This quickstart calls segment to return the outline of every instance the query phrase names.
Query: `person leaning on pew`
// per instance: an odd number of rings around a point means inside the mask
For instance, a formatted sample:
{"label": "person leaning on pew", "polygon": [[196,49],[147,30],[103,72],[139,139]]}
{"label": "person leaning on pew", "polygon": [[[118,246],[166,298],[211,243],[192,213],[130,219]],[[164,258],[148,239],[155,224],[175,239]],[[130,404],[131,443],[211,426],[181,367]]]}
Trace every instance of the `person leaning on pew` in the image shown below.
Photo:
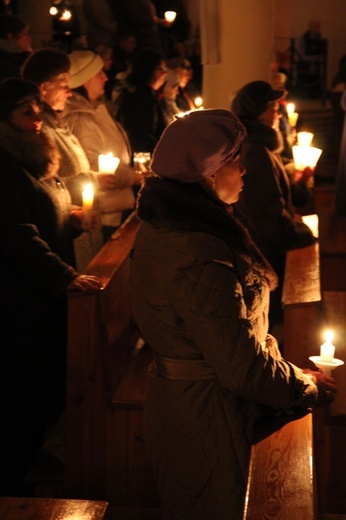
{"label": "person leaning on pew", "polygon": [[2,278],[0,291],[2,306],[0,317],[1,342],[0,377],[0,403],[1,417],[0,440],[0,496],[27,496],[31,491],[25,487],[24,477],[36,458],[48,427],[59,415],[64,408],[67,311],[66,290],[84,291],[101,288],[101,281],[93,276],[79,275],[74,266],[73,235],[75,225],[80,232],[81,211],[71,212],[71,198],[63,180],[57,176],[59,157],[56,145],[41,132],[42,120],[40,114],[42,104],[38,87],[29,81],[13,78],[0,82],[0,226],[1,230],[0,257]]}
{"label": "person leaning on pew", "polygon": [[143,337],[152,348],[155,360],[149,374],[145,407],[145,441],[162,500],[163,517],[172,520],[241,520],[243,515],[251,440],[251,427],[257,416],[273,417],[293,409],[304,409],[329,403],[334,399],[336,388],[334,379],[317,372],[305,371],[282,358],[275,338],[268,334],[268,312],[269,292],[275,288],[278,278],[233,213],[233,206],[242,190],[245,171],[238,154],[246,131],[235,115],[226,110],[212,109],[193,111],[168,125],[154,151],[151,167],[152,175],[146,178],[138,199],[138,216],[141,221],[131,256],[130,277],[135,317]]}

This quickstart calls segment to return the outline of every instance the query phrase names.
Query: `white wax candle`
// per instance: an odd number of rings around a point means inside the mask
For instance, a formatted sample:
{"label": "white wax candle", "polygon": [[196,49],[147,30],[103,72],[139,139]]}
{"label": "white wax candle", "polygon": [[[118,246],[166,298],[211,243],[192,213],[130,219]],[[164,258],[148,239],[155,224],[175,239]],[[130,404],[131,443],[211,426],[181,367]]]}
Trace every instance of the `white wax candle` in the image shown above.
{"label": "white wax candle", "polygon": [[98,171],[101,173],[115,173],[116,170],[120,162],[120,160],[118,157],[114,157],[111,152],[107,154],[100,154],[98,158]]}
{"label": "white wax candle", "polygon": [[315,168],[318,161],[322,153],[322,150],[318,148],[310,146],[300,146],[296,145],[292,147],[293,159],[296,170],[300,171],[304,171],[304,169],[308,167],[313,170]]}
{"label": "white wax candle", "polygon": [[86,213],[90,211],[93,207],[94,196],[94,192],[93,188],[92,183],[87,183],[84,188],[82,194],[83,207],[83,211]]}
{"label": "white wax candle", "polygon": [[312,141],[314,134],[310,132],[298,132],[297,135],[298,145],[301,146],[311,146]]}
{"label": "white wax candle", "polygon": [[312,214],[310,215],[304,215],[302,216],[302,220],[310,229],[311,230],[314,237],[318,238],[319,234],[319,222],[317,214]]}
{"label": "white wax candle", "polygon": [[332,331],[328,330],[325,334],[325,343],[321,344],[320,355],[321,360],[327,362],[331,361],[334,357],[335,353],[335,348],[332,342],[334,335]]}
{"label": "white wax candle", "polygon": [[170,23],[171,23],[175,20],[176,16],[176,12],[174,11],[166,11],[164,14],[165,20]]}
{"label": "white wax candle", "polygon": [[297,112],[290,113],[288,113],[288,116],[289,124],[291,128],[295,128],[297,124],[298,117],[298,113]]}

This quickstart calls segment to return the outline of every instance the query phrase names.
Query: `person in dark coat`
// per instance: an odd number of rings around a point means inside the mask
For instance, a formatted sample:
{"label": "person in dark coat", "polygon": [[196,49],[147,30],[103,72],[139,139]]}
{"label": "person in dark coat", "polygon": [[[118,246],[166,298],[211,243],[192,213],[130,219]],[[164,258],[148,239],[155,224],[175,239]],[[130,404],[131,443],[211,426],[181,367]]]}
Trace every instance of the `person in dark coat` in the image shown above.
{"label": "person in dark coat", "polygon": [[167,70],[165,61],[163,55],[159,51],[147,48],[138,51],[132,59],[130,73],[124,78],[124,82],[114,89],[113,93],[114,109],[115,118],[121,123],[127,133],[133,152],[152,152],[162,133],[166,125],[160,103],[158,93],[164,84],[167,77]]}
{"label": "person in dark coat", "polygon": [[79,212],[71,213],[71,199],[64,183],[56,174],[59,162],[59,156],[55,145],[40,131],[42,123],[40,116],[41,103],[38,88],[30,82],[12,78],[0,83],[0,219],[1,225],[0,260],[2,276],[0,293],[3,304],[0,320],[1,339],[0,378],[0,406],[2,421],[0,432],[0,495],[5,496],[25,496],[29,493],[24,484],[25,475],[33,463],[49,426],[58,416],[64,406],[67,311],[66,291],[96,289],[101,287],[100,281],[94,277],[81,275],[74,269],[73,238],[73,222],[78,221]]}
{"label": "person in dark coat", "polygon": [[12,77],[20,77],[20,70],[22,65],[31,52],[32,51],[31,44],[32,39],[29,33],[29,28],[26,22],[20,17],[14,14],[9,13],[0,16],[0,80]]}
{"label": "person in dark coat", "polygon": [[193,111],[168,125],[155,149],[151,166],[153,174],[147,179],[139,195],[137,213],[141,222],[131,255],[130,276],[134,313],[143,337],[153,349],[154,362],[149,371],[145,407],[145,442],[162,500],[162,518],[173,520],[243,520],[252,427],[255,416],[283,414],[292,407],[302,409],[334,399],[336,387],[333,380],[319,372],[307,373],[281,357],[275,338],[268,334],[268,313],[269,289],[276,285],[275,274],[234,214],[232,208],[242,188],[245,169],[239,158],[239,149],[245,134],[244,128],[235,116],[227,110],[210,109]]}
{"label": "person in dark coat", "polygon": [[316,242],[309,228],[302,222],[297,222],[292,201],[290,182],[284,167],[280,153],[282,149],[282,140],[278,125],[279,121],[279,106],[278,101],[283,98],[286,93],[282,90],[276,90],[268,83],[264,81],[255,81],[247,84],[238,91],[232,103],[231,108],[245,126],[247,133],[241,152],[241,159],[246,169],[247,173],[244,183],[244,188],[237,203],[236,208],[250,228],[252,237],[259,248],[269,261],[279,277],[279,284],[277,289],[271,296],[270,320],[272,325],[281,323],[283,318],[282,313],[281,296],[285,265],[285,255],[288,250],[307,246]]}

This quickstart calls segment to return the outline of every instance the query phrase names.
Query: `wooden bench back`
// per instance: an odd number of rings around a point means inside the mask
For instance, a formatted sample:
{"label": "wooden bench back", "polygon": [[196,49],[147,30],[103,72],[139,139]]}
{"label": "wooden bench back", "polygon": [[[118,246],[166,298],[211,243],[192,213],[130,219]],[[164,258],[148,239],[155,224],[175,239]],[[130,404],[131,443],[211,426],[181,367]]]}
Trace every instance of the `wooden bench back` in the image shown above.
{"label": "wooden bench back", "polygon": [[109,452],[112,442],[111,419],[113,396],[127,369],[128,358],[136,347],[140,335],[132,315],[129,286],[129,255],[139,223],[134,216],[117,234],[117,238],[109,241],[88,266],[85,273],[100,277],[104,285],[103,290],[86,293],[69,293],[67,386],[66,431],[66,488],[72,496],[105,499],[109,496],[108,489],[110,485],[107,473],[109,469]]}

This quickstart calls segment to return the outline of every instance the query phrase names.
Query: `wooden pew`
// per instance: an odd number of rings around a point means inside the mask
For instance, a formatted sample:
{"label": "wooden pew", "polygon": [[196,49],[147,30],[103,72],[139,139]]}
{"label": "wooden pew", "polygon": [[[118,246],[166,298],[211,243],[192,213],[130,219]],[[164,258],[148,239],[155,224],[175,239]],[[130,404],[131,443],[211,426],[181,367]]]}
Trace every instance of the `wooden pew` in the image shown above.
{"label": "wooden pew", "polygon": [[[159,504],[150,469],[147,463],[143,442],[142,410],[145,393],[146,370],[151,360],[150,349],[142,342],[132,316],[128,288],[129,254],[138,225],[137,220],[131,219],[114,240],[108,243],[89,266],[87,272],[101,277],[105,286],[104,290],[85,294],[69,294],[69,338],[66,479],[66,489],[69,496],[110,501],[110,507],[131,507],[151,514],[146,518],[159,518]],[[264,509],[274,506],[278,513],[271,518],[281,518],[278,512],[297,511],[292,515],[296,520],[314,518],[315,504],[314,481],[311,481],[311,455],[313,447],[311,418],[309,414],[297,420],[274,424],[274,432],[267,431],[253,447],[247,499],[246,520],[257,518],[258,500]],[[300,366],[306,366],[309,356],[318,353],[320,338],[313,335],[319,330],[321,315],[321,292],[319,274],[319,243],[307,248],[290,252],[287,261],[287,278],[284,289],[285,329],[284,356]],[[280,468],[279,481],[270,484],[263,479],[264,469],[269,479],[275,455],[279,455],[274,473]],[[280,459],[290,467],[301,468],[292,480],[280,465]]]}
{"label": "wooden pew", "polygon": [[312,459],[313,440],[312,431],[312,417],[309,413],[304,416],[291,420],[280,420],[263,423],[258,430],[259,441],[254,444],[252,448],[244,520],[277,519],[312,520],[316,518],[316,505],[315,501],[316,491],[314,487],[315,483]]}
{"label": "wooden pew", "polygon": [[[259,518],[307,520],[315,520],[319,506],[319,499],[315,475],[315,466],[313,424],[317,423],[309,413],[301,417],[292,417],[291,420],[277,419],[260,424],[257,433],[259,439],[252,447],[244,520],[258,520]],[[285,276],[282,301],[284,309],[284,335],[283,354],[286,359],[303,368],[309,366],[309,356],[318,354],[320,342],[319,331],[322,308],[322,296],[320,282],[320,269],[319,242],[305,248],[293,250],[287,254]]]}
{"label": "wooden pew", "polygon": [[107,503],[99,501],[95,502],[88,500],[52,499],[53,498],[28,498],[6,497],[0,497],[0,518],[3,520],[62,520],[80,519],[87,520],[101,520],[105,518],[105,514],[107,507]]}
{"label": "wooden pew", "polygon": [[327,208],[323,208],[319,210],[320,233],[321,267],[321,282],[323,290],[334,291],[346,291],[346,216],[336,216],[334,210]]}
{"label": "wooden pew", "polygon": [[320,281],[320,263],[319,242],[301,249],[296,249],[288,252],[286,260],[286,267],[282,301],[284,309],[284,341],[283,354],[286,359],[303,368],[308,366],[310,356],[319,354],[320,336],[321,305],[322,297]]}
{"label": "wooden pew", "polygon": [[151,360],[150,348],[144,345],[132,315],[129,290],[129,254],[139,225],[134,215],[103,248],[89,265],[85,273],[100,276],[104,285],[103,290],[86,293],[69,293],[69,310],[66,430],[66,459],[65,486],[68,496],[109,501],[109,507],[155,508],[158,502],[155,486],[146,459],[143,440],[143,406],[147,367]]}

